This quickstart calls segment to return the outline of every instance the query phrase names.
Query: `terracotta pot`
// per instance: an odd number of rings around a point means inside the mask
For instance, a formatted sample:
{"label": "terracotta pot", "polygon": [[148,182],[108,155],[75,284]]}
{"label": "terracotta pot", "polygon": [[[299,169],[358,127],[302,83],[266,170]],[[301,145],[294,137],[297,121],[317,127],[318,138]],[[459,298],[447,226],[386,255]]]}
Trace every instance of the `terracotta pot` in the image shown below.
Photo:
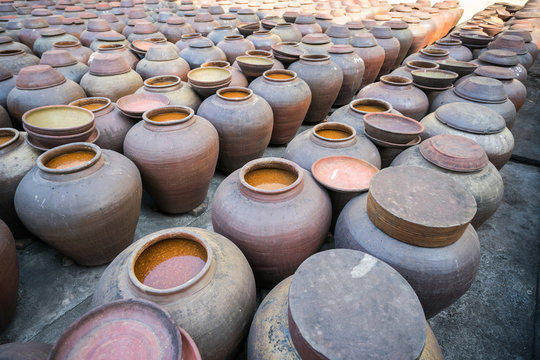
{"label": "terracotta pot", "polygon": [[175,43],[180,40],[182,35],[196,32],[190,24],[185,23],[185,21],[182,17],[176,16],[171,16],[166,19],[166,24],[160,28],[160,32],[166,37],[169,42]]}
{"label": "terracotta pot", "polygon": [[312,95],[312,101],[307,114],[304,120],[307,123],[318,123],[324,120],[340,91],[343,80],[343,73],[339,67],[331,61],[329,55],[315,55],[312,54],[300,56],[300,60],[290,65],[289,70],[293,71],[309,85]]}
{"label": "terracotta pot", "polygon": [[[151,196],[157,208],[161,211],[174,214],[187,212],[199,206],[205,199],[217,163],[219,142],[217,130],[205,119],[195,115],[192,109],[182,106],[167,106],[148,111],[143,114],[143,121],[135,125],[128,133],[124,142],[124,154],[135,163],[141,172],[144,186]],[[172,120],[153,120],[159,117],[168,117]]]}
{"label": "terracotta pot", "polygon": [[[273,124],[273,115],[271,106],[261,97],[253,93],[252,89],[227,87],[217,91],[217,93],[203,101],[198,110],[197,114],[210,121],[218,131],[219,137],[219,151],[218,168],[226,173],[230,173],[243,166],[249,161],[261,157],[270,141]],[[239,97],[228,97],[227,92]]]}
{"label": "terracotta pot", "polygon": [[76,41],[56,42],[53,46],[53,50],[65,50],[72,54],[78,61],[84,64],[88,65],[88,61],[92,53],[91,49],[82,46],[78,40]]}
{"label": "terracotta pot", "polygon": [[229,25],[225,25],[227,26],[217,26],[208,34],[207,38],[211,40],[216,46],[228,36],[235,36],[240,35],[239,31],[235,28]]}
{"label": "terracotta pot", "polygon": [[504,118],[506,122],[506,127],[511,130],[516,119],[516,109],[512,102],[508,99],[506,91],[502,83],[498,80],[485,77],[478,77],[474,76],[466,79],[454,88],[445,91],[436,96],[431,103],[430,108],[430,113],[436,110],[442,105],[455,102],[477,103],[494,110]]}
{"label": "terracotta pot", "polygon": [[111,27],[107,21],[103,19],[88,19],[87,29],[81,33],[80,37],[80,41],[83,46],[90,47],[91,44],[96,38],[99,33],[112,31]]}
{"label": "terracotta pot", "polygon": [[88,70],[88,66],[84,64],[79,62],[76,58],[67,51],[63,50],[49,50],[44,53],[41,58],[40,64],[44,65],[48,65],[52,67],[57,71],[61,73],[66,79],[79,83],[82,77]]}
{"label": "terracotta pot", "polygon": [[[232,359],[235,351],[247,334],[249,325],[255,309],[255,284],[252,272],[242,252],[231,242],[223,236],[206,230],[194,228],[171,228],[148,235],[140,239],[125,250],[107,267],[96,288],[92,302],[93,307],[118,299],[141,298],[158,303],[190,334],[197,345],[204,359]],[[205,255],[205,264],[201,271],[187,282],[181,285],[162,289],[158,289],[144,284],[137,277],[134,268],[141,254],[152,245],[168,239],[182,239],[194,243],[192,246],[202,247]]]}
{"label": "terracotta pot", "polygon": [[[2,259],[2,264],[0,274],[0,306],[0,331],[5,330],[9,324],[15,313],[16,304],[18,295],[19,269],[14,239],[10,230],[4,222],[0,219],[0,256]],[[0,151],[2,151],[1,146]]]}
{"label": "terracotta pot", "polygon": [[49,105],[66,105],[75,100],[86,96],[85,92],[79,85],[72,81],[67,79],[60,73],[47,65],[36,65],[26,67],[22,69],[17,79],[15,88],[11,90],[8,96],[7,101],[8,110],[14,120],[21,122],[22,116],[26,111],[42,106]]}
{"label": "terracotta pot", "polygon": [[313,33],[314,34],[309,34],[303,37],[302,41],[299,45],[300,48],[304,50],[308,54],[316,54],[327,55],[330,48],[333,45],[329,36],[325,34]]}
{"label": "terracotta pot", "polygon": [[296,18],[294,22],[294,26],[301,32],[302,36],[313,33],[322,33],[322,29],[320,25],[316,23],[315,18],[311,14],[305,13],[300,13]]}
{"label": "terracotta pot", "polygon": [[449,134],[462,136],[474,140],[483,148],[491,162],[499,171],[510,158],[514,147],[514,137],[507,127],[503,117],[493,110],[480,104],[457,102],[443,105],[434,112],[427,115],[421,122],[424,126],[424,131],[421,135],[423,139],[442,134]]}
{"label": "terracotta pot", "polygon": [[513,71],[516,75],[516,79],[524,83],[527,81],[527,70],[524,66],[520,64],[516,54],[514,52],[507,50],[489,50],[484,53],[480,55],[478,59],[471,61],[479,65],[479,67],[488,65],[495,65],[505,67]]}
{"label": "terracotta pot", "polygon": [[27,46],[17,41],[14,41],[11,37],[7,36],[0,36],[0,51],[3,50],[22,50],[29,54],[33,54],[32,50]]}
{"label": "terracotta pot", "polygon": [[201,67],[213,66],[214,67],[220,67],[228,69],[231,73],[232,78],[231,82],[228,86],[241,87],[247,87],[249,83],[245,75],[241,71],[240,69],[231,66],[229,62],[220,60],[218,61],[211,61],[203,63]]}
{"label": "terracotta pot", "polygon": [[423,60],[412,60],[407,62],[405,66],[396,69],[389,75],[397,76],[401,76],[406,77],[413,80],[412,71],[422,69],[439,69],[439,64],[431,61]]}
{"label": "terracotta pot", "polygon": [[151,47],[146,54],[144,59],[138,62],[136,68],[137,73],[145,80],[149,78],[161,75],[175,75],[180,77],[183,81],[187,81],[187,73],[189,72],[190,68],[189,64],[183,59],[178,56],[175,45],[169,44],[163,45],[159,44]]}
{"label": "terracotta pot", "polygon": [[[0,64],[0,104],[3,108],[7,108],[7,98],[9,93],[15,86],[17,77],[11,74],[11,72],[3,68]],[[1,126],[4,127],[12,127],[10,126]]]}
{"label": "terracotta pot", "polygon": [[392,69],[398,68],[407,55],[412,44],[414,39],[414,36],[407,23],[403,21],[399,20],[394,20],[384,23],[384,25],[390,27],[391,30],[394,37],[399,41],[400,47],[398,55],[392,67]]}
{"label": "terracotta pot", "polygon": [[[474,280],[478,269],[480,257],[480,246],[477,235],[473,227],[469,225],[462,236],[455,242],[447,246],[431,248],[412,245],[398,240],[388,235],[372,223],[366,209],[368,193],[357,197],[350,201],[342,212],[337,222],[335,236],[336,248],[347,248],[366,252],[376,257],[391,266],[404,276],[415,291],[419,298],[427,318],[432,317],[459,299],[470,287]],[[402,169],[414,169],[416,180],[428,171],[435,173],[435,171],[416,167],[406,167]],[[440,184],[421,184],[426,188],[431,188]],[[385,171],[398,168],[392,168],[379,172],[375,179]],[[441,179],[446,180],[446,175],[440,175]],[[406,191],[405,187],[399,189]],[[448,181],[454,181],[447,177]]]}
{"label": "terracotta pot", "polygon": [[390,103],[395,110],[406,116],[419,121],[425,116],[428,110],[429,104],[427,97],[420,89],[412,86],[412,80],[401,76],[388,75],[381,77],[380,81],[367,86],[358,93],[357,98],[376,98],[384,100]]}
{"label": "terracotta pot", "polygon": [[461,40],[455,39],[441,39],[437,40],[433,47],[434,48],[446,50],[449,52],[449,56],[454,59],[460,61],[467,61],[465,62],[472,61],[473,57],[472,53],[467,47],[463,46]]}
{"label": "terracotta pot", "polygon": [[356,53],[354,51],[353,47],[349,45],[336,45],[329,48],[329,53],[331,61],[340,67],[343,73],[343,82],[337,98],[335,101],[334,105],[344,105],[349,103],[360,88],[365,70],[365,66],[361,57]]}
{"label": "terracotta pot", "polygon": [[190,33],[188,34],[184,34],[182,35],[180,40],[175,43],[175,44],[180,50],[181,51],[189,47],[189,44],[192,42],[197,41],[203,38],[201,34],[197,33]]}
{"label": "terracotta pot", "polygon": [[0,358],[15,360],[33,360],[46,359],[52,347],[51,345],[42,343],[28,342],[22,343],[7,343],[0,346]]}
{"label": "terracotta pot", "polygon": [[41,36],[41,29],[48,28],[49,26],[45,19],[41,18],[34,17],[32,18],[28,18],[23,21],[23,28],[18,35],[21,42],[27,46],[31,49],[33,49],[33,45],[36,39]]}
{"label": "terracotta pot", "polygon": [[123,59],[121,55],[115,54],[102,54],[98,53],[92,60],[90,65],[89,72],[83,76],[80,83],[82,87],[86,92],[88,96],[95,97],[106,97],[115,102],[120,98],[126,95],[132,94],[143,85],[143,81],[140,75],[133,71],[128,63]]}
{"label": "terracotta pot", "polygon": [[[331,207],[329,196],[313,179],[309,173],[291,161],[275,158],[265,158],[252,161],[226,178],[217,189],[212,206],[212,222],[214,230],[232,240],[242,251],[252,266],[259,287],[270,288],[286,277],[291,275],[303,261],[318,250],[326,237],[330,225]],[[273,171],[286,173],[287,182],[276,184],[281,188],[265,189],[256,186],[264,186],[264,181],[273,181],[264,178],[264,174],[258,179],[256,171]],[[231,205],[236,211],[230,211]]]}
{"label": "terracotta pot", "polygon": [[199,39],[189,43],[189,47],[184,49],[180,52],[180,56],[187,61],[191,69],[194,69],[201,66],[204,62],[211,61],[221,60],[225,61],[227,59],[225,53],[219,48],[215,46],[211,40],[205,38],[203,39]]}
{"label": "terracotta pot", "polygon": [[286,42],[300,42],[302,39],[302,34],[299,29],[292,24],[286,23],[278,23],[270,32],[280,37],[281,41]]}
{"label": "terracotta pot", "polygon": [[282,40],[278,35],[274,34],[267,30],[263,30],[259,31],[256,31],[246,38],[254,45],[256,49],[269,51],[272,49],[272,45],[276,44],[282,41]]}
{"label": "terracotta pot", "polygon": [[161,38],[166,39],[164,35],[158,31],[157,27],[152,23],[148,21],[142,21],[135,23],[132,33],[126,36],[124,32],[123,34],[127,39],[131,43],[136,40],[142,40],[152,38]]}
{"label": "terracotta pot", "polygon": [[0,66],[9,71],[14,75],[17,75],[21,69],[28,66],[35,65],[39,64],[39,58],[34,55],[25,52],[19,49],[20,50],[0,50]]}
{"label": "terracotta pot", "polygon": [[158,76],[145,80],[144,86],[138,89],[135,93],[161,94],[165,96],[170,100],[169,105],[186,106],[191,108],[196,112],[201,102],[200,98],[191,87],[188,83],[182,81],[179,77],[172,75],[165,75],[163,76]]}
{"label": "terracotta pot", "polygon": [[124,45],[122,44],[105,44],[99,46],[96,52],[91,55],[89,59],[89,66],[92,61],[97,54],[103,54],[118,55],[122,57],[128,64],[131,68],[131,69],[135,70],[137,65],[140,60],[137,56]]}
{"label": "terracotta pot", "polygon": [[271,106],[273,114],[273,128],[270,143],[275,144],[286,144],[294,138],[305,117],[311,102],[311,91],[305,81],[299,78],[293,71],[287,70],[268,70],[262,76],[257,78],[251,83],[249,87],[255,93],[267,101]]}
{"label": "terracotta pot", "polygon": [[373,82],[376,78],[383,64],[385,56],[385,50],[379,45],[378,45],[376,40],[371,33],[354,35],[351,40],[351,44],[353,47],[355,52],[364,60],[365,70],[360,88],[363,88]]}
{"label": "terracotta pot", "polygon": [[[98,146],[87,143],[74,143],[57,147],[46,152],[38,158],[37,164],[20,182],[15,195],[15,207],[22,222],[34,235],[81,265],[97,265],[109,262],[132,242],[140,210],[142,187],[139,172],[133,163],[123,156],[110,150],[101,150]],[[87,158],[70,163],[69,157],[63,165],[58,157],[82,151]],[[52,168],[51,160],[57,161],[66,168]]]}
{"label": "terracotta pot", "polygon": [[121,34],[114,31],[108,31],[104,32],[100,32],[91,43],[89,47],[92,51],[97,51],[101,45],[108,45],[119,44],[129,46],[129,43],[125,37]]}
{"label": "terracotta pot", "polygon": [[223,40],[217,44],[217,47],[221,49],[225,53],[227,60],[230,64],[235,63],[236,57],[244,55],[246,51],[256,49],[252,42],[247,39],[244,39],[242,35],[232,35],[230,36],[225,36],[224,40]]}
{"label": "terracotta pot", "polygon": [[96,127],[100,133],[98,140],[94,143],[101,148],[113,150],[119,153],[123,153],[123,145],[124,139],[128,131],[134,124],[133,120],[122,114],[110,99],[102,97],[95,97],[91,98],[85,98],[74,101],[68,105],[85,108],[94,114]]}
{"label": "terracotta pot", "polygon": [[393,36],[391,29],[387,26],[374,26],[370,31],[375,38],[378,44],[384,49],[385,53],[385,57],[380,71],[378,77],[388,74],[392,68],[398,57],[400,49],[400,44],[398,40]]}
{"label": "terracotta pot", "polygon": [[428,35],[426,28],[420,24],[420,19],[416,17],[407,17],[402,18],[408,25],[411,32],[413,36],[413,40],[409,49],[406,54],[406,56],[410,55],[419,51],[423,47],[426,42]]}
{"label": "terracotta pot", "polygon": [[97,16],[99,17],[99,18],[107,21],[112,30],[118,32],[120,35],[126,26],[124,22],[119,20],[118,17],[111,13],[107,12],[103,12]]}
{"label": "terracotta pot", "polygon": [[195,31],[195,32],[200,33],[204,36],[207,36],[215,27],[221,25],[208,13],[198,13],[195,17],[194,21],[191,25]]}
{"label": "terracotta pot", "polygon": [[82,19],[78,18],[64,18],[62,27],[66,32],[66,33],[70,34],[74,36],[79,40],[82,33],[82,32],[86,30],[86,25],[84,21]]}
{"label": "terracotta pot", "polygon": [[58,28],[52,28],[48,29],[41,30],[41,36],[35,40],[33,47],[33,51],[37,56],[41,57],[43,53],[49,50],[52,50],[55,42],[70,41],[77,41],[77,38],[74,36],[66,33],[65,30]]}

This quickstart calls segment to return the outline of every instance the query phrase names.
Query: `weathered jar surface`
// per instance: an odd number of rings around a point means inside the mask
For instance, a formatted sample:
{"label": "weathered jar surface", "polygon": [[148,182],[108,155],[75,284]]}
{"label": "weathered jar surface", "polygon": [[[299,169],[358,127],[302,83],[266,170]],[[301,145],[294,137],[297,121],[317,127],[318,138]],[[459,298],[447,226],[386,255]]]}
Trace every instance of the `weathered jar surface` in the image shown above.
{"label": "weathered jar surface", "polygon": [[158,44],[151,47],[146,53],[145,57],[138,62],[136,68],[137,73],[145,80],[149,78],[161,75],[175,75],[180,77],[183,81],[187,81],[187,73],[189,72],[190,68],[189,64],[183,59],[178,56],[176,49],[173,44]]}
{"label": "weathered jar surface", "polygon": [[191,87],[188,83],[182,81],[178,76],[170,75],[163,75],[150,78],[144,81],[144,86],[138,89],[135,93],[160,94],[166,96],[169,100],[169,105],[187,106],[191,108],[195,111],[197,111],[202,101],[195,91]]}
{"label": "weathered jar surface", "polygon": [[363,59],[365,67],[364,75],[359,89],[361,89],[370,84],[376,79],[384,61],[385,55],[384,49],[379,45],[378,45],[376,40],[371,33],[355,34],[351,40],[351,45],[353,46],[355,53],[359,55]]}
{"label": "weathered jar surface", "polygon": [[18,295],[19,275],[19,268],[14,238],[10,230],[4,222],[0,219],[0,257],[2,260],[0,275],[0,331],[4,331],[9,324],[15,313],[16,304]]}

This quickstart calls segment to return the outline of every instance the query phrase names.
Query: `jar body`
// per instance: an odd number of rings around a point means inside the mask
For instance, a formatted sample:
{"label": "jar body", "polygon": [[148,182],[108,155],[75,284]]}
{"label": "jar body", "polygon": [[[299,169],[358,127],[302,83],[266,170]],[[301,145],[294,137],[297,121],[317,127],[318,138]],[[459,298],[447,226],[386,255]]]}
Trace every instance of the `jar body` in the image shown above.
{"label": "jar body", "polygon": [[18,295],[19,275],[19,269],[14,238],[6,224],[0,219],[0,257],[2,261],[0,268],[0,331],[5,330],[9,324],[15,313],[16,304]]}
{"label": "jar body", "polygon": [[143,81],[140,75],[131,69],[129,72],[123,74],[108,76],[99,76],[93,75],[89,72],[82,77],[80,85],[86,92],[89,97],[108,97],[112,102],[116,102],[120,98],[126,95],[132,94],[143,85]]}
{"label": "jar body", "polygon": [[388,74],[393,67],[398,57],[400,50],[400,44],[398,40],[394,37],[390,38],[376,38],[378,45],[384,49],[385,53],[385,57],[381,68],[378,75],[379,77]]}
{"label": "jar body", "polygon": [[88,66],[82,63],[78,62],[76,64],[67,66],[58,67],[54,67],[54,69],[61,73],[67,79],[79,84],[81,79],[88,70]]}
{"label": "jar body", "polygon": [[33,65],[38,65],[40,61],[39,58],[32,54],[29,54],[21,50],[20,49],[19,53],[7,56],[5,55],[0,55],[0,66],[12,73],[12,75],[17,75],[22,68]]}
{"label": "jar body", "polygon": [[365,70],[365,66],[361,57],[354,52],[347,54],[337,54],[331,53],[330,57],[333,62],[340,67],[343,73],[343,82],[337,97],[333,105],[336,106],[345,105],[350,103],[354,96],[360,89]]}
{"label": "jar body", "polygon": [[177,59],[161,61],[150,61],[146,59],[142,59],[137,63],[136,68],[136,72],[141,76],[143,80],[156,76],[163,75],[175,75],[179,77],[184,81],[187,81],[187,74],[190,69],[189,64],[185,60],[181,58],[177,58]]}
{"label": "jar body", "polygon": [[381,46],[377,45],[375,46],[362,48],[358,47],[354,47],[355,53],[359,55],[363,59],[365,67],[364,75],[361,83],[360,88],[361,89],[370,84],[374,82],[377,76],[380,71],[384,61],[385,55],[384,49]]}
{"label": "jar body", "polygon": [[75,36],[65,33],[64,34],[53,36],[42,36],[36,39],[33,45],[33,53],[40,57],[41,57],[43,53],[54,48],[54,43],[58,42],[67,41],[77,41],[77,38]]}
{"label": "jar body", "polygon": [[246,51],[256,49],[252,42],[247,39],[241,38],[243,39],[236,39],[228,40],[230,39],[225,39],[217,44],[217,47],[221,49],[225,53],[227,60],[230,64],[233,64],[238,56],[244,56]]}

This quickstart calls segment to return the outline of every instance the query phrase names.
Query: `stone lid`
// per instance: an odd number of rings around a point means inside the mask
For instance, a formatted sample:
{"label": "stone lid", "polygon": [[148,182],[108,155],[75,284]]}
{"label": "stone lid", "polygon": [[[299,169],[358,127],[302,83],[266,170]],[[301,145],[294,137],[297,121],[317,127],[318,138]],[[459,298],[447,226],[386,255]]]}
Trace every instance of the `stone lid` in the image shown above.
{"label": "stone lid", "polygon": [[16,85],[17,88],[25,90],[37,90],[59,85],[66,81],[65,77],[59,72],[55,70],[49,65],[33,65],[22,68],[17,76]]}
{"label": "stone lid", "polygon": [[471,77],[466,79],[455,87],[454,91],[458,96],[475,101],[487,103],[501,103],[507,100],[508,97],[503,84],[498,80],[485,77]]}
{"label": "stone lid", "polygon": [[483,53],[479,56],[479,60],[485,62],[503,66],[515,66],[519,64],[519,60],[516,53],[512,51],[499,49],[492,49],[494,50],[489,50]]}
{"label": "stone lid", "polygon": [[435,117],[442,123],[447,125],[452,128],[470,133],[479,134],[493,134],[501,132],[506,126],[504,118],[495,111],[480,104],[458,102],[443,105],[435,111]]}
{"label": "stone lid", "polygon": [[110,76],[122,74],[131,71],[131,67],[121,55],[115,54],[97,53],[90,64],[89,70],[90,74],[100,76]]}
{"label": "stone lid", "polygon": [[77,59],[69,52],[66,50],[50,50],[43,53],[40,60],[40,64],[45,65],[49,65],[52,67],[60,67],[74,65],[77,63]]}
{"label": "stone lid", "polygon": [[385,39],[389,39],[393,37],[394,37],[390,27],[382,25],[378,25],[380,26],[375,26],[370,29],[371,35],[372,33],[375,38]]}
{"label": "stone lid", "polygon": [[100,32],[96,37],[97,40],[104,41],[121,41],[126,40],[125,36],[115,31],[110,31]]}
{"label": "stone lid", "polygon": [[328,51],[328,52],[332,54],[343,54],[352,53],[354,50],[352,46],[350,45],[332,45]]}
{"label": "stone lid", "polygon": [[474,172],[485,168],[489,162],[487,155],[483,148],[473,140],[462,136],[448,134],[444,134],[428,138],[419,145],[419,150],[423,157],[431,163],[445,169],[458,172]]}
{"label": "stone lid", "polygon": [[305,35],[302,39],[302,43],[313,45],[320,45],[330,43],[331,41],[330,37],[328,35],[320,33],[313,33]]}
{"label": "stone lid", "polygon": [[353,35],[351,42],[352,47],[364,48],[371,47],[379,45],[378,44],[374,36],[370,33],[360,33],[362,34],[357,34]]}
{"label": "stone lid", "polygon": [[331,37],[340,38],[348,38],[350,37],[350,33],[348,28],[344,25],[340,25],[334,24],[336,25],[332,25],[327,29],[326,34]]}
{"label": "stone lid", "polygon": [[109,31],[112,29],[111,28],[108,22],[104,19],[89,19],[87,25],[87,30],[91,32],[102,32]]}
{"label": "stone lid", "polygon": [[180,58],[176,50],[175,51],[176,46],[169,44],[158,44],[149,48],[145,56],[145,59],[151,61],[166,61]]}
{"label": "stone lid", "polygon": [[500,80],[513,80],[516,76],[515,72],[510,69],[506,67],[496,66],[482,66],[477,68],[474,72],[476,75],[481,76],[488,77]]}

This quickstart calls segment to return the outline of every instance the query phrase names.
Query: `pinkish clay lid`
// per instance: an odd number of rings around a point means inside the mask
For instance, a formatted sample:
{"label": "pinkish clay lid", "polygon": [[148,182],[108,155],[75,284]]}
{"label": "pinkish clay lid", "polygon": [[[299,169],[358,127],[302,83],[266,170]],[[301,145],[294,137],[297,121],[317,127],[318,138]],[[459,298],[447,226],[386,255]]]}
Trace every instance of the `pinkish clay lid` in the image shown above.
{"label": "pinkish clay lid", "polygon": [[457,135],[444,134],[435,136],[427,139],[419,145],[420,152],[424,158],[435,165],[448,170],[459,172],[472,172],[480,170],[487,166],[489,162],[488,158],[483,148],[473,140]]}
{"label": "pinkish clay lid", "polygon": [[308,34],[303,37],[302,40],[303,43],[313,45],[320,45],[330,43],[331,41],[330,37],[328,35],[320,33],[311,33],[313,34]]}
{"label": "pinkish clay lid", "polygon": [[59,72],[48,65],[33,65],[22,68],[18,75],[16,82],[16,87],[25,90],[33,90],[42,89],[62,84],[66,81],[65,77]]}
{"label": "pinkish clay lid", "polygon": [[363,160],[357,158],[346,156],[330,156],[318,160],[313,164],[311,170],[313,175],[317,181],[330,190],[342,192],[360,192],[368,190],[371,179],[379,170],[371,164]]}
{"label": "pinkish clay lid", "polygon": [[90,65],[89,70],[90,74],[100,76],[110,76],[122,74],[126,73],[131,71],[131,67],[121,55],[117,54],[111,54],[97,53],[94,57]]}
{"label": "pinkish clay lid", "polygon": [[39,63],[45,65],[49,65],[53,67],[59,67],[73,65],[77,64],[77,59],[69,52],[66,50],[51,50],[44,52]]}

